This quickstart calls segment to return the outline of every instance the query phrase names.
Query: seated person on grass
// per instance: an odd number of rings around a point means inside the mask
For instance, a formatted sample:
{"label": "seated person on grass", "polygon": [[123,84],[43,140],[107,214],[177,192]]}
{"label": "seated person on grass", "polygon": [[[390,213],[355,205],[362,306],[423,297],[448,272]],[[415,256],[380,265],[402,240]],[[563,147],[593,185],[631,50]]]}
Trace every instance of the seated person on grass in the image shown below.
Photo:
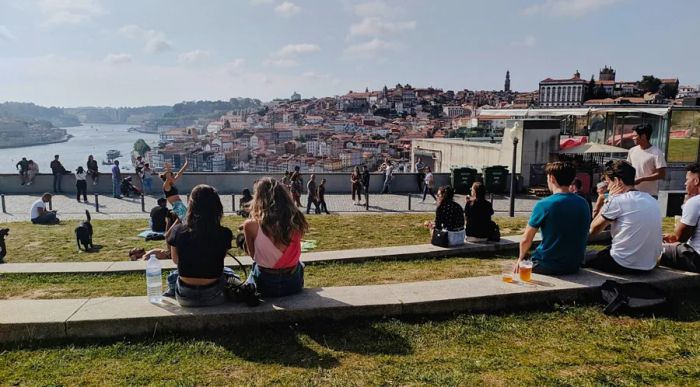
{"label": "seated person on grass", "polygon": [[674,233],[663,235],[663,252],[661,260],[661,265],[690,272],[700,272],[700,228],[698,224],[700,221],[700,164],[698,163],[687,166],[685,186],[688,199],[682,207],[682,215],[680,220],[675,226]]}
{"label": "seated person on grass", "polygon": [[241,216],[245,218],[249,217],[250,207],[253,198],[249,189],[245,188],[247,189],[243,189],[241,198],[239,200],[239,209],[237,213]]}
{"label": "seated person on grass", "polygon": [[223,214],[223,207],[215,189],[207,185],[198,185],[192,190],[183,223],[176,222],[168,232],[167,242],[170,247],[170,254],[173,261],[177,266],[177,271],[168,274],[168,291],[163,295],[171,297],[175,296],[179,304],[186,307],[205,306],[217,305],[225,302],[224,288],[226,281],[224,273],[224,261],[227,251],[231,248],[233,236],[231,230],[220,225]]}
{"label": "seated person on grass", "polygon": [[167,200],[164,198],[159,198],[157,202],[158,205],[152,208],[150,214],[150,222],[151,230],[155,232],[159,232],[163,233],[167,230],[166,226],[167,220],[171,211],[167,208]]}
{"label": "seated person on grass", "polygon": [[304,285],[304,264],[300,261],[301,253],[301,241],[304,233],[308,231],[309,226],[302,212],[297,208],[291,195],[284,185],[269,177],[264,177],[256,182],[253,189],[253,198],[250,210],[250,218],[244,222],[243,229],[247,251],[254,262],[248,281],[255,284],[258,291],[263,297],[275,297],[284,296],[300,292]]}
{"label": "seated person on grass", "polygon": [[494,213],[492,205],[486,198],[486,188],[484,184],[480,182],[473,182],[471,189],[471,195],[465,197],[466,204],[464,210],[464,216],[466,220],[466,238],[468,242],[485,242],[494,232],[494,228],[491,217]]}
{"label": "seated person on grass", "polygon": [[591,236],[600,232],[608,225],[611,225],[612,245],[602,251],[586,253],[585,266],[607,272],[621,274],[646,273],[655,268],[662,251],[662,237],[661,218],[657,202],[651,195],[634,189],[635,181],[635,169],[629,162],[621,160],[616,160],[606,163],[603,173],[608,189],[608,199],[603,195],[599,196],[598,201],[603,202],[601,210],[591,224],[590,231]]}
{"label": "seated person on grass", "polygon": [[438,189],[437,196],[437,206],[435,214],[435,220],[432,222],[427,222],[426,225],[430,230],[432,235],[436,228],[440,230],[446,229],[448,232],[448,246],[455,246],[464,244],[465,237],[464,230],[465,221],[463,209],[460,205],[454,202],[454,189],[450,186],[443,186]]}
{"label": "seated person on grass", "polygon": [[589,207],[585,200],[578,195],[569,192],[569,187],[575,178],[576,170],[570,162],[554,162],[546,164],[547,183],[552,195],[536,203],[533,209],[521,242],[518,263],[525,258],[539,228],[542,235],[542,241],[532,254],[533,268],[534,273],[554,275],[576,273],[581,265],[585,252],[587,240],[587,233],[591,220]]}
{"label": "seated person on grass", "polygon": [[42,224],[44,225],[57,224],[60,222],[56,215],[56,211],[48,211],[46,203],[50,203],[52,196],[50,193],[44,193],[41,198],[35,201],[32,205],[30,212],[30,219],[33,224]]}

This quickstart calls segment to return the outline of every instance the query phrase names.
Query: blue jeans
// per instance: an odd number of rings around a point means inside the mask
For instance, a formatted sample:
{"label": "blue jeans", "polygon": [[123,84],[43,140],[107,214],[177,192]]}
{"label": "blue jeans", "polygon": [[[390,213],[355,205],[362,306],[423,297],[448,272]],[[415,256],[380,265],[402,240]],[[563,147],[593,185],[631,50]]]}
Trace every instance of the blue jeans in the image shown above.
{"label": "blue jeans", "polygon": [[391,186],[392,178],[390,177],[386,177],[384,181],[382,192],[383,193],[387,193],[391,194]]}
{"label": "blue jeans", "polygon": [[143,189],[145,194],[150,194],[152,190],[152,178],[150,177],[143,179]]}
{"label": "blue jeans", "polygon": [[304,286],[304,264],[300,261],[297,266],[290,272],[277,274],[260,268],[255,262],[247,282],[255,284],[258,292],[264,297],[282,297],[300,292]]}
{"label": "blue jeans", "polygon": [[56,213],[52,212],[47,212],[38,217],[30,220],[34,224],[52,224],[57,223],[58,219],[57,221]]}
{"label": "blue jeans", "polygon": [[120,182],[118,178],[113,177],[112,179],[113,195],[114,198],[119,198],[121,197],[120,192]]}
{"label": "blue jeans", "polygon": [[198,286],[186,285],[179,280],[178,271],[171,271],[167,278],[168,287],[175,290],[175,297],[179,304],[184,307],[194,307],[211,306],[223,304],[226,300],[224,293],[225,278],[223,274],[219,280],[211,285],[203,286]]}
{"label": "blue jeans", "polygon": [[56,193],[61,193],[61,186],[62,174],[58,174],[54,173],[53,176],[53,192]]}

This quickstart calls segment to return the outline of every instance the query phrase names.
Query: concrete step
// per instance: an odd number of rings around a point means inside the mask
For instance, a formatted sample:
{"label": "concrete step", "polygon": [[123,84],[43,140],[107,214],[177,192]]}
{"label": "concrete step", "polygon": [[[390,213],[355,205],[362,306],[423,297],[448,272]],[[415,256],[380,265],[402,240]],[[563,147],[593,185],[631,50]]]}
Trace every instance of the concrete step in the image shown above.
{"label": "concrete step", "polygon": [[[462,246],[447,248],[440,247],[429,244],[341,250],[333,251],[309,252],[302,254],[302,262],[312,264],[318,262],[359,262],[371,259],[410,259],[457,256],[471,254],[492,253],[500,251],[512,250],[518,247],[521,236],[502,237],[500,242],[478,243],[467,243]],[[50,273],[123,273],[144,271],[146,266],[145,261],[117,261],[115,262],[67,262],[45,263],[8,263],[0,265],[0,273],[19,273],[23,274]],[[168,270],[177,268],[171,260],[165,260],[160,262],[163,269]],[[245,265],[252,265],[252,259],[247,256],[242,256],[238,259]],[[238,265],[228,256],[224,265],[234,267]],[[537,235],[535,241],[540,242],[540,236]]]}
{"label": "concrete step", "polygon": [[601,284],[607,279],[648,282],[667,289],[686,289],[700,287],[700,275],[660,268],[647,275],[609,275],[585,269],[574,275],[556,277],[533,275],[532,283],[503,283],[500,276],[493,276],[384,285],[317,288],[310,288],[295,296],[268,300],[260,306],[254,307],[231,303],[216,307],[196,308],[182,308],[174,301],[169,299],[158,305],[150,304],[146,297],[110,297],[86,299],[33,300],[12,300],[0,301],[0,342],[65,339],[100,338],[152,335],[167,332],[198,332],[247,325],[322,319],[338,320],[356,318],[440,314],[456,312],[490,313],[536,307],[553,303],[589,300],[597,296]]}

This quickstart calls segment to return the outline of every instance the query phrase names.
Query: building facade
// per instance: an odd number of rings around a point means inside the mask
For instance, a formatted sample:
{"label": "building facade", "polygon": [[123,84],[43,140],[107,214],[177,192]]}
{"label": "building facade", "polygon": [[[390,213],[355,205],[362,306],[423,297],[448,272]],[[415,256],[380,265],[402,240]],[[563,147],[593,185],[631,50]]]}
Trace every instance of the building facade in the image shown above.
{"label": "building facade", "polygon": [[539,83],[539,98],[540,106],[545,107],[574,107],[583,105],[585,95],[588,87],[588,82],[582,79],[579,72],[577,70],[571,79],[555,79],[547,78]]}

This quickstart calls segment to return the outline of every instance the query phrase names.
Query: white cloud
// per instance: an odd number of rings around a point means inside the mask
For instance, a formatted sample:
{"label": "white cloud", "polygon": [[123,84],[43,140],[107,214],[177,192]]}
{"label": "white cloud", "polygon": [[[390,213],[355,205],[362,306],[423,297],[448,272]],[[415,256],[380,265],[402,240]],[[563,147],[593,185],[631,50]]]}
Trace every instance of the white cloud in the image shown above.
{"label": "white cloud", "polygon": [[535,37],[531,35],[526,36],[520,40],[519,40],[512,42],[512,45],[517,46],[527,47],[531,47],[535,46],[536,42],[537,41]]}
{"label": "white cloud", "polygon": [[414,30],[416,27],[416,22],[414,21],[395,22],[387,21],[377,17],[366,17],[358,23],[355,23],[350,26],[350,36],[377,36],[396,33],[408,30]]}
{"label": "white cloud", "polygon": [[16,37],[6,26],[0,25],[0,42],[3,41],[14,41],[18,39]]}
{"label": "white cloud", "polygon": [[284,1],[284,2],[275,7],[274,11],[278,14],[285,17],[290,17],[297,14],[301,11],[300,7],[293,3],[288,1]]}
{"label": "white cloud", "polygon": [[40,0],[38,3],[39,10],[46,19],[46,24],[51,25],[78,24],[90,21],[95,17],[107,13],[98,0]]}
{"label": "white cloud", "polygon": [[135,25],[125,25],[118,31],[123,35],[131,39],[143,40],[144,46],[144,51],[151,53],[157,53],[172,49],[173,45],[171,41],[169,41],[164,33],[160,31],[144,29]]}
{"label": "white cloud", "polygon": [[267,66],[286,67],[294,67],[299,65],[299,61],[295,59],[287,58],[269,58],[265,60],[264,59],[263,64]]}
{"label": "white cloud", "polygon": [[358,4],[354,7],[355,14],[361,17],[382,16],[390,16],[396,12],[393,9],[385,3],[380,1],[371,2]]}
{"label": "white cloud", "polygon": [[194,64],[199,63],[208,59],[210,55],[209,51],[197,49],[195,50],[183,53],[178,56],[178,62],[182,64]]}
{"label": "white cloud", "polygon": [[526,7],[522,12],[525,15],[529,15],[544,14],[552,16],[559,16],[580,17],[618,2],[620,0],[544,0],[544,2]]}
{"label": "white cloud", "polygon": [[400,49],[401,45],[397,43],[385,41],[377,38],[366,42],[351,45],[344,50],[344,53],[348,56],[358,57],[359,56],[368,56],[375,55],[384,51],[388,51]]}
{"label": "white cloud", "polygon": [[320,47],[318,45],[309,43],[302,43],[298,44],[290,44],[283,47],[275,54],[275,56],[282,57],[287,57],[299,55],[303,55],[313,53],[320,51]]}
{"label": "white cloud", "polygon": [[133,58],[130,54],[122,53],[118,53],[120,54],[109,54],[105,57],[104,61],[107,63],[114,64],[121,64],[128,63],[132,62]]}

